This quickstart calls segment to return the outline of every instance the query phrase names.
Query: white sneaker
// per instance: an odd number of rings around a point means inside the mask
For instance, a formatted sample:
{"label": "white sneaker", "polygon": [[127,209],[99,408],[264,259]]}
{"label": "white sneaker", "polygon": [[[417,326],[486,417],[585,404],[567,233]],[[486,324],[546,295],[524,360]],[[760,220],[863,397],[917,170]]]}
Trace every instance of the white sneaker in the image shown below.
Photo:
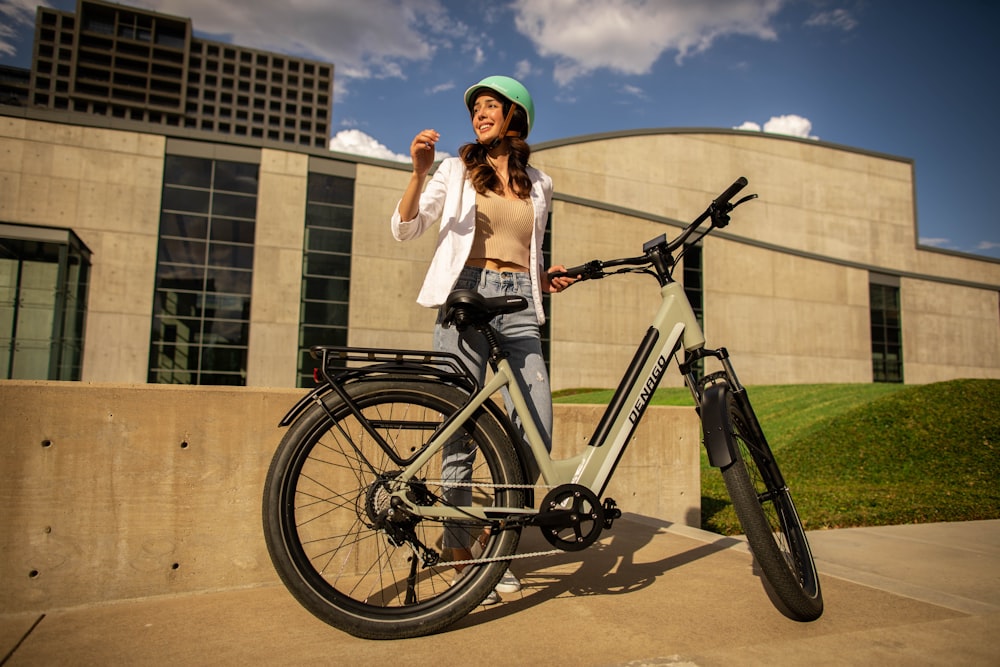
{"label": "white sneaker", "polygon": [[[502,601],[502,599],[496,589],[490,591],[484,600],[479,603],[483,606],[488,606],[496,604]],[[464,574],[464,569],[462,572],[458,572],[453,579],[450,585],[454,586]]]}
{"label": "white sneaker", "polygon": [[[508,568],[495,588],[495,592],[504,593],[514,593],[519,592],[522,588],[521,584],[517,577]],[[478,540],[474,540],[470,550],[473,558],[477,559],[483,554],[483,546]]]}
{"label": "white sneaker", "polygon": [[510,569],[507,569],[500,581],[495,588],[495,591],[503,593],[514,593],[520,591],[522,587],[520,582],[516,576],[512,573]]}

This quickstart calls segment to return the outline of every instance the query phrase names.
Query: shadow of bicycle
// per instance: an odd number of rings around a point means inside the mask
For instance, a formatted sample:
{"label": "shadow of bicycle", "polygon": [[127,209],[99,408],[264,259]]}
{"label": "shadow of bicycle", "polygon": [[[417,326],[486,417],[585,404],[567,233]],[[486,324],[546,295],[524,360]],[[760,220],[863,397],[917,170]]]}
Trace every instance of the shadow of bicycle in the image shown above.
{"label": "shadow of bicycle", "polygon": [[[517,593],[502,595],[503,602],[494,606],[481,607],[444,632],[471,627],[515,614],[561,597],[625,595],[647,588],[667,573],[741,543],[737,539],[720,536],[715,541],[650,561],[637,560],[635,556],[655,540],[670,539],[670,523],[626,514],[592,546],[581,551],[514,559],[510,567],[522,581],[522,590]],[[522,535],[518,553],[523,554],[552,550],[552,546],[545,541],[538,529],[526,529]]]}

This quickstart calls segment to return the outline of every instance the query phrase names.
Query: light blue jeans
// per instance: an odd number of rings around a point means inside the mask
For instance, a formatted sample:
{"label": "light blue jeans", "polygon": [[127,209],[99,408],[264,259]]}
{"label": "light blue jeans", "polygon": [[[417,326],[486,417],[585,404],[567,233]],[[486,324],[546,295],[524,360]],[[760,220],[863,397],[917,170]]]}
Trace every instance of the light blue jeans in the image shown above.
{"label": "light blue jeans", "polygon": [[[527,272],[500,272],[466,266],[462,271],[454,289],[471,289],[487,297],[506,295],[521,295],[528,299],[529,307],[521,311],[497,316],[491,323],[498,333],[503,347],[509,354],[508,359],[526,397],[531,416],[539,427],[547,449],[551,449],[551,438],[553,417],[550,383],[542,352],[538,319],[532,301],[530,277]],[[434,350],[456,354],[477,377],[481,385],[485,381],[489,351],[485,338],[471,327],[460,333],[453,327],[441,327],[443,314],[439,314],[434,334]],[[443,447],[442,474],[446,499],[454,505],[468,505],[472,498],[472,488],[460,486],[448,488],[448,482],[468,482],[471,478],[476,454],[474,443],[466,436],[456,438]],[[443,542],[445,548],[468,548],[473,536],[460,526],[447,524]],[[523,436],[520,416],[515,414],[506,388],[503,393],[507,413],[514,416],[514,422]]]}

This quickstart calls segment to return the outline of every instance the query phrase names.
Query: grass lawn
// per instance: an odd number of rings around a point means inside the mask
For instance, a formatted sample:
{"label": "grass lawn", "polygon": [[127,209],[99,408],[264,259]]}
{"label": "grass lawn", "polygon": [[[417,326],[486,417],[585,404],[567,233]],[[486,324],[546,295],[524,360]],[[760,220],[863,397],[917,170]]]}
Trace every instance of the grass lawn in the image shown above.
{"label": "grass lawn", "polygon": [[[759,386],[748,388],[749,395],[789,485],[806,529],[1000,518],[1000,380],[957,380],[920,386],[881,384]],[[702,450],[702,528],[725,534],[741,533],[718,470],[710,467]],[[579,390],[556,394],[557,403],[608,403],[611,390]],[[653,403],[663,405],[693,405],[687,389],[659,389]]]}

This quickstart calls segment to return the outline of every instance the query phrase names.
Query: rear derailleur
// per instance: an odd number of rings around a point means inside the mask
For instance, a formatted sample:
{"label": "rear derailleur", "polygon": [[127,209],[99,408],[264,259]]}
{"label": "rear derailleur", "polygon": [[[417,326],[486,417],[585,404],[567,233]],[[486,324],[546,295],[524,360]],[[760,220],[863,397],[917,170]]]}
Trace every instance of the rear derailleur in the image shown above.
{"label": "rear derailleur", "polygon": [[[382,476],[369,487],[365,505],[365,513],[370,527],[384,533],[391,544],[396,547],[401,547],[408,543],[425,567],[436,565],[440,559],[439,553],[423,544],[417,536],[415,528],[421,519],[407,510],[404,503],[398,498],[392,496],[392,486],[391,481],[398,473]],[[406,494],[410,501],[420,505],[433,505],[434,498],[422,483],[411,483]]]}

